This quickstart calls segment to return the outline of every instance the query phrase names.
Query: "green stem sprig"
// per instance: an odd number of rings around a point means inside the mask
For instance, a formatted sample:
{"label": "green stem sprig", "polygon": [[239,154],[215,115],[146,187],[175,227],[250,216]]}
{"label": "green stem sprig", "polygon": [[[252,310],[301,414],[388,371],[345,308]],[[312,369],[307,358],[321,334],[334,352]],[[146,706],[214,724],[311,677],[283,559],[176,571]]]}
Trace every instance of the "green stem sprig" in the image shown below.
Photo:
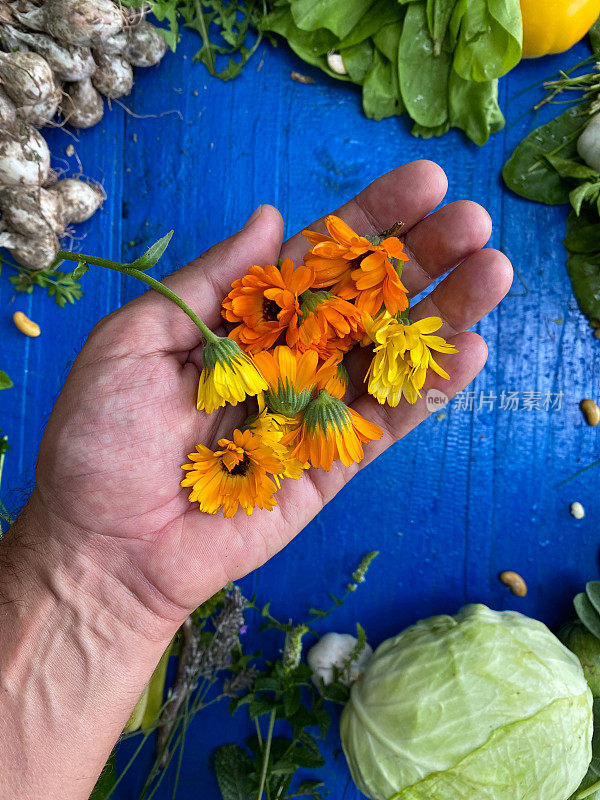
{"label": "green stem sprig", "polygon": [[123,263],[104,258],[60,250],[57,255],[57,261],[65,260],[78,262],[78,266],[73,273],[74,278],[79,278],[88,270],[91,265],[113,270],[137,279],[170,300],[183,311],[191,319],[201,332],[205,343],[218,341],[219,337],[214,334],[188,305],[177,295],[162,283],[144,272],[156,264],[164,252],[171,238],[172,231],[150,247],[141,257],[130,263]]}

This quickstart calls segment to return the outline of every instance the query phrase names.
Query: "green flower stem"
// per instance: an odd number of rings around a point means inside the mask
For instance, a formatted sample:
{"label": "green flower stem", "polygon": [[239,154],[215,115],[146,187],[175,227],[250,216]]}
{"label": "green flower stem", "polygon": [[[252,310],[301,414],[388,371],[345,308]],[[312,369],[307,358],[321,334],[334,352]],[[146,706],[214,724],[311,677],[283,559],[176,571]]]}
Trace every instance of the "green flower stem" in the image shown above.
{"label": "green flower stem", "polygon": [[273,733],[276,711],[274,708],[270,713],[269,722],[268,733],[264,750],[261,776],[259,788],[257,795],[257,800],[262,800],[263,792],[265,787],[267,772]]}
{"label": "green flower stem", "polygon": [[58,251],[57,259],[81,262],[113,270],[135,278],[144,283],[170,300],[188,315],[188,316],[200,330],[206,342],[212,342],[217,341],[219,337],[212,332],[186,303],[162,283],[138,269],[107,259],[79,254],[68,251]]}

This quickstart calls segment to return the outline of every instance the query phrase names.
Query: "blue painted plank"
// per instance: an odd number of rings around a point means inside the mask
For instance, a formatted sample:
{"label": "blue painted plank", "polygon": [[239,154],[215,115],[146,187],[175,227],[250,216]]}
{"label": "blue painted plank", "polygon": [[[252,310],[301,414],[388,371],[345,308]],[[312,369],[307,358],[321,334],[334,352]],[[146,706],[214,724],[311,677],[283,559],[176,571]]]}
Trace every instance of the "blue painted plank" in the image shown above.
{"label": "blue painted plank", "polygon": [[[504,191],[498,175],[503,162],[527,131],[555,113],[555,107],[521,118],[541,93],[518,93],[565,64],[561,58],[524,63],[500,83],[509,126],[479,150],[456,132],[429,142],[411,138],[406,120],[371,121],[362,116],[358,91],[324,77],[281,47],[263,46],[240,78],[226,85],[208,77],[203,68],[190,61],[198,41],[188,36],[176,55],[169,54],[157,69],[137,71],[135,89],[126,103],[132,114],[115,105],[98,127],[82,133],[75,145],[85,173],[103,182],[109,196],[102,211],[76,233],[86,235],[81,250],[128,259],[172,227],[176,235],[158,272],[165,274],[239,228],[259,203],[270,202],[281,208],[289,234],[337,206],[377,176],[412,158],[429,157],[440,162],[450,177],[448,200],[471,198],[488,207],[495,222],[491,244],[504,250],[514,262],[518,276],[505,303],[476,328],[490,344],[489,364],[472,388],[473,405],[456,403],[428,421],[357,477],[286,550],[242,583],[263,602],[270,599],[278,616],[300,619],[311,605],[324,603],[327,590],[339,591],[362,554],[376,548],[383,552],[368,581],[328,623],[337,630],[351,631],[359,619],[375,644],[423,615],[455,611],[465,602],[477,601],[534,615],[553,625],[570,612],[570,598],[597,570],[598,473],[592,471],[558,489],[557,484],[597,457],[597,431],[586,426],[577,405],[583,396],[599,397],[599,348],[573,298],[564,266],[563,234],[566,210],[530,204]],[[0,425],[14,445],[6,460],[5,491],[16,509],[33,481],[35,457],[43,427],[72,359],[95,321],[141,291],[137,285],[117,275],[100,272],[85,277],[86,296],[76,306],[61,310],[40,294],[15,297],[4,275],[0,281],[0,366],[12,375],[16,389],[0,394]],[[179,798],[216,800],[218,793],[207,759],[216,745],[251,732],[242,714],[231,721],[224,706],[204,712],[190,732]],[[562,393],[562,410],[501,410],[499,396],[509,391]],[[335,798],[357,799],[333,735],[327,744],[331,761],[321,773]],[[25,340],[13,328],[9,315],[18,307],[41,323],[43,334],[38,340]],[[530,591],[525,600],[511,596],[497,578],[502,569],[515,569],[526,578]],[[55,153],[77,168],[63,153],[71,139],[61,130],[47,135]],[[135,798],[141,769],[116,792],[119,800]],[[586,506],[586,519],[575,522],[567,509],[575,498]],[[315,76],[315,85],[302,85],[289,79],[292,68]],[[586,51],[581,45],[567,59],[574,64]],[[496,395],[493,411],[484,401]]]}

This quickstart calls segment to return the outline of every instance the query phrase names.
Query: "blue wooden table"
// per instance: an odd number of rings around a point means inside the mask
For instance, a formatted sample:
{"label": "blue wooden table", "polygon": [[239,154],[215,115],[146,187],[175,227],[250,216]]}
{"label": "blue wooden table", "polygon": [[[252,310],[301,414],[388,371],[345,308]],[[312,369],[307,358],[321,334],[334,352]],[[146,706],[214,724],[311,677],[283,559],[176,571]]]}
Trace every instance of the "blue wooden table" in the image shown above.
{"label": "blue wooden table", "polygon": [[[586,426],[578,406],[583,397],[599,397],[600,347],[573,299],[564,264],[563,238],[566,210],[527,203],[506,192],[500,180],[501,165],[527,131],[557,112],[556,107],[522,116],[541,97],[541,91],[519,92],[588,54],[583,44],[564,57],[522,64],[501,82],[501,99],[509,125],[480,150],[455,131],[436,141],[411,138],[406,120],[369,121],[362,115],[359,91],[329,79],[302,63],[285,48],[263,44],[241,77],[224,85],[190,59],[199,42],[190,34],[176,54],[168,54],[159,68],[137,71],[135,88],[127,104],[135,116],[115,105],[99,125],[74,139],[59,129],[48,134],[56,164],[77,172],[77,158],[65,153],[72,143],[86,174],[103,183],[109,196],[101,212],[77,231],[85,234],[81,251],[127,260],[172,227],[176,233],[159,270],[164,275],[240,227],[260,202],[280,207],[290,234],[334,208],[379,175],[404,162],[424,156],[439,161],[449,176],[448,200],[470,198],[486,206],[495,221],[491,243],[512,258],[517,274],[511,291],[501,307],[476,328],[489,343],[489,363],[467,394],[424,424],[357,477],[284,552],[243,582],[246,592],[269,601],[278,617],[301,619],[311,605],[326,603],[326,592],[340,590],[358,559],[369,550],[381,550],[365,585],[328,621],[328,628],[351,632],[359,619],[374,645],[419,618],[441,612],[453,613],[464,603],[478,601],[498,609],[513,608],[555,625],[569,613],[572,596],[588,578],[596,578],[600,512],[599,467],[557,486],[598,457],[597,430]],[[96,320],[138,294],[140,285],[117,274],[99,272],[87,280],[83,300],[62,310],[40,292],[15,296],[5,274],[0,277],[0,365],[15,381],[14,389],[0,393],[0,427],[10,438],[3,485],[4,500],[16,511],[33,484],[36,454],[44,425],[73,358]],[[179,799],[214,800],[220,796],[207,764],[211,750],[220,742],[242,739],[247,730],[243,717],[231,721],[225,705],[199,716],[188,739]],[[320,772],[334,798],[358,798],[332,736],[329,765]],[[41,324],[42,336],[32,341],[13,328],[10,315],[19,308]],[[517,570],[526,580],[530,591],[524,600],[511,595],[497,577],[505,569]],[[116,792],[119,800],[136,797],[136,776]],[[568,512],[574,499],[585,505],[586,517],[578,522]],[[292,69],[314,76],[314,86],[289,80]]]}

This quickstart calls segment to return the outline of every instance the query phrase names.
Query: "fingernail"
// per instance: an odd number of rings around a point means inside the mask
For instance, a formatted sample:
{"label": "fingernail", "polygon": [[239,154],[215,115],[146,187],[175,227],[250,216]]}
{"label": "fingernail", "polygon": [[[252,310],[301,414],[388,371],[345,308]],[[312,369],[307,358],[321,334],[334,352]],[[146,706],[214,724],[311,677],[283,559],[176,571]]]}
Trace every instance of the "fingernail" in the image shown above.
{"label": "fingernail", "polygon": [[244,225],[242,230],[246,229],[252,225],[256,221],[260,215],[262,211],[262,205],[259,205]]}

